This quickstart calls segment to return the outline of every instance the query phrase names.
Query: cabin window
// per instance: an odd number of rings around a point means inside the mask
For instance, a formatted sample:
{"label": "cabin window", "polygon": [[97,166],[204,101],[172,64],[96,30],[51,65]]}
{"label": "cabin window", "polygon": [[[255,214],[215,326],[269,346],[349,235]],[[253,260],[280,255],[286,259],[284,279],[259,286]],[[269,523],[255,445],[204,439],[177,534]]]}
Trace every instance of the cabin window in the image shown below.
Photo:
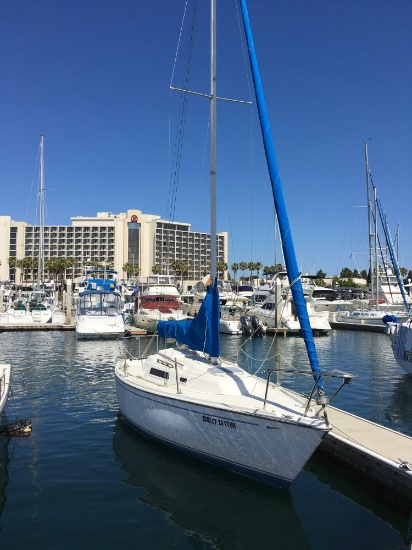
{"label": "cabin window", "polygon": [[166,380],[169,378],[169,373],[159,369],[153,368],[151,368],[149,374],[162,378]]}

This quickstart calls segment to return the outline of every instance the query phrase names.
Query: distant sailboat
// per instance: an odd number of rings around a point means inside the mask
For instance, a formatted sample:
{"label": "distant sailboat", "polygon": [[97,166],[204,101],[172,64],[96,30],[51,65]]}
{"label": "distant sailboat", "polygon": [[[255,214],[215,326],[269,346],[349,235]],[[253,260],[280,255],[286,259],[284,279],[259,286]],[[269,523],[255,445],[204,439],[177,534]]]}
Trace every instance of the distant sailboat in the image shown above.
{"label": "distant sailboat", "polygon": [[[211,91],[210,95],[211,145],[210,173],[211,187],[211,273],[215,283],[207,287],[206,295],[198,314],[193,320],[158,322],[159,335],[177,341],[177,347],[167,347],[149,355],[133,359],[123,358],[116,362],[115,373],[117,394],[120,410],[124,418],[131,426],[156,440],[199,459],[270,484],[286,488],[293,481],[330,429],[324,409],[328,401],[324,394],[317,358],[298,271],[274,153],[245,1],[241,0],[241,5],[266,152],[288,269],[288,274],[315,380],[309,400],[271,382],[270,375],[277,370],[270,367],[266,380],[246,372],[236,364],[221,357],[219,332],[220,308],[216,268],[216,159],[216,0],[211,0]],[[311,401],[316,392],[319,399],[315,402]]]}
{"label": "distant sailboat", "polygon": [[37,281],[33,291],[22,294],[14,301],[9,303],[8,310],[0,315],[0,324],[13,325],[39,325],[53,322],[53,315],[61,323],[64,316],[57,306],[56,290],[53,282],[45,284],[45,263],[44,240],[44,134],[40,135],[40,143],[39,190],[39,244],[37,260]]}

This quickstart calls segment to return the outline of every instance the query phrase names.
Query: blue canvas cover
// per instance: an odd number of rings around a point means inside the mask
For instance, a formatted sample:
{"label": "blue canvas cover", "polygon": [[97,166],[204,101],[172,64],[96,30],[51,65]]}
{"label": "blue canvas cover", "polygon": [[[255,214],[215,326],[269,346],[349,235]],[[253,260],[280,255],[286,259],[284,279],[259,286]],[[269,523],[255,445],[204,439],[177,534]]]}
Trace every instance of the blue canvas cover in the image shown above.
{"label": "blue canvas cover", "polygon": [[161,321],[157,323],[158,335],[168,338],[175,338],[177,342],[187,345],[190,349],[200,351],[206,353],[212,357],[219,357],[220,353],[220,334],[219,330],[220,318],[220,304],[216,278],[213,288],[212,286],[207,286],[206,296],[196,317],[192,320],[176,321]]}
{"label": "blue canvas cover", "polygon": [[213,357],[219,357],[220,353],[220,334],[219,330],[220,320],[220,304],[216,278],[213,286],[208,286],[206,292],[206,296],[197,315],[193,320],[188,333],[188,344],[189,348],[204,352]]}
{"label": "blue canvas cover", "polygon": [[169,321],[159,321],[157,324],[157,329],[159,336],[167,338],[173,338],[181,344],[187,344],[187,333],[192,322],[192,320],[173,320]]}

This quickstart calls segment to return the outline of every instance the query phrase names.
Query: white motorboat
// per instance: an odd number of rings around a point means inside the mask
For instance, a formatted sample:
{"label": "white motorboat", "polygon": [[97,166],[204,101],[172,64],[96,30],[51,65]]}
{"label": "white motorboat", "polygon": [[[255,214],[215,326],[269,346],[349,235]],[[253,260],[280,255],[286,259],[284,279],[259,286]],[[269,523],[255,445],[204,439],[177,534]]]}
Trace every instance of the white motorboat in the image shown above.
{"label": "white motorboat", "polygon": [[[284,296],[280,293],[269,293],[264,301],[261,305],[258,304],[248,309],[248,315],[255,316],[266,326],[272,328],[286,328],[289,333],[301,333],[301,327],[291,292],[286,292]],[[315,335],[327,335],[331,330],[331,326],[328,320],[328,312],[316,312],[309,298],[306,303],[310,326],[312,331]]]}
{"label": "white motorboat", "polygon": [[[260,88],[256,93],[262,132],[290,282],[311,366],[305,373],[315,380],[308,398],[292,393],[270,379],[275,369],[268,369],[266,380],[255,374],[247,373],[234,362],[220,357],[220,303],[217,279],[216,247],[211,246],[210,271],[215,282],[207,287],[200,311],[193,320],[159,322],[157,326],[159,336],[176,343],[170,348],[165,342],[164,347],[135,358],[123,356],[115,364],[116,389],[121,414],[131,426],[158,441],[197,458],[238,473],[281,487],[289,486],[330,429],[325,410],[328,400],[325,395],[312,334],[307,318],[306,308],[280,182],[263,95]],[[211,243],[216,241],[215,191],[216,175],[216,84],[215,61],[211,66],[211,189]],[[245,0],[240,1],[254,82],[260,82]],[[216,19],[216,0],[211,0],[212,44],[215,45]],[[343,385],[352,377],[342,373]],[[338,373],[329,373],[327,379],[332,381]],[[216,58],[212,47],[212,60]]]}
{"label": "white motorboat", "polygon": [[180,294],[177,285],[176,277],[171,275],[153,275],[148,277],[143,289],[142,290],[142,296],[147,295],[164,295],[173,296],[180,299]]}
{"label": "white motorboat", "polygon": [[137,308],[133,316],[135,326],[139,328],[144,329],[148,332],[153,333],[157,331],[157,322],[164,320],[182,320],[187,319],[187,315],[182,311],[180,301],[178,296],[166,294],[155,293],[151,294],[145,294],[136,300]]}
{"label": "white motorboat", "polygon": [[116,271],[112,270],[89,270],[86,272],[85,289],[79,294],[75,329],[77,338],[82,339],[109,338],[118,338],[124,335],[125,329],[121,296],[117,285],[118,275]]}
{"label": "white motorboat", "polygon": [[220,305],[220,320],[219,327],[220,333],[235,335],[239,335],[243,333],[242,327],[241,318],[244,313],[243,309],[238,306],[234,305]]}
{"label": "white motorboat", "polygon": [[[361,309],[357,309],[352,311],[345,311],[339,312],[334,315],[333,323],[339,324],[340,323],[352,325],[361,325],[381,327],[383,333],[385,326],[384,318],[388,316],[393,316],[394,314],[393,310],[387,310]],[[403,322],[408,319],[408,315],[402,312],[400,316],[396,315],[398,321]]]}

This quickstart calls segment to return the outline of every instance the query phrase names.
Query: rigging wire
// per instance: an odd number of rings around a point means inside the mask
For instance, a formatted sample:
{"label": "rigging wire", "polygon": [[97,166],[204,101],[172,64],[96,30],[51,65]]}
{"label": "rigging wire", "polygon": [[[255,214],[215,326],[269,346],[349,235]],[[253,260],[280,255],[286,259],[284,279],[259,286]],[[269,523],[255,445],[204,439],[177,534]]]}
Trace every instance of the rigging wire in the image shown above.
{"label": "rigging wire", "polygon": [[[24,221],[27,222],[28,220],[28,212],[31,200],[31,197],[33,189],[38,189],[38,186],[34,187],[34,181],[38,170],[40,155],[40,147],[39,147],[36,160],[31,184],[30,189],[29,197],[27,205],[26,210]],[[36,219],[37,217],[37,209],[36,211]]]}
{"label": "rigging wire", "polygon": [[[181,95],[174,142],[175,144],[170,163],[170,177],[166,213],[166,217],[172,221],[174,220],[180,174],[184,138],[188,100],[188,94],[184,93]],[[183,89],[189,89],[189,85],[191,77],[191,70],[193,58],[194,42],[196,31],[196,25],[197,1],[195,1],[193,7],[191,22],[186,65],[184,70]],[[186,15],[187,1],[186,4],[175,58],[175,62],[172,73],[172,80],[175,72],[177,58],[181,40],[183,26]],[[171,125],[171,115],[169,110],[169,129]],[[170,136],[170,129],[169,132],[169,151],[171,151]],[[171,99],[172,89],[169,93],[171,104]]]}

